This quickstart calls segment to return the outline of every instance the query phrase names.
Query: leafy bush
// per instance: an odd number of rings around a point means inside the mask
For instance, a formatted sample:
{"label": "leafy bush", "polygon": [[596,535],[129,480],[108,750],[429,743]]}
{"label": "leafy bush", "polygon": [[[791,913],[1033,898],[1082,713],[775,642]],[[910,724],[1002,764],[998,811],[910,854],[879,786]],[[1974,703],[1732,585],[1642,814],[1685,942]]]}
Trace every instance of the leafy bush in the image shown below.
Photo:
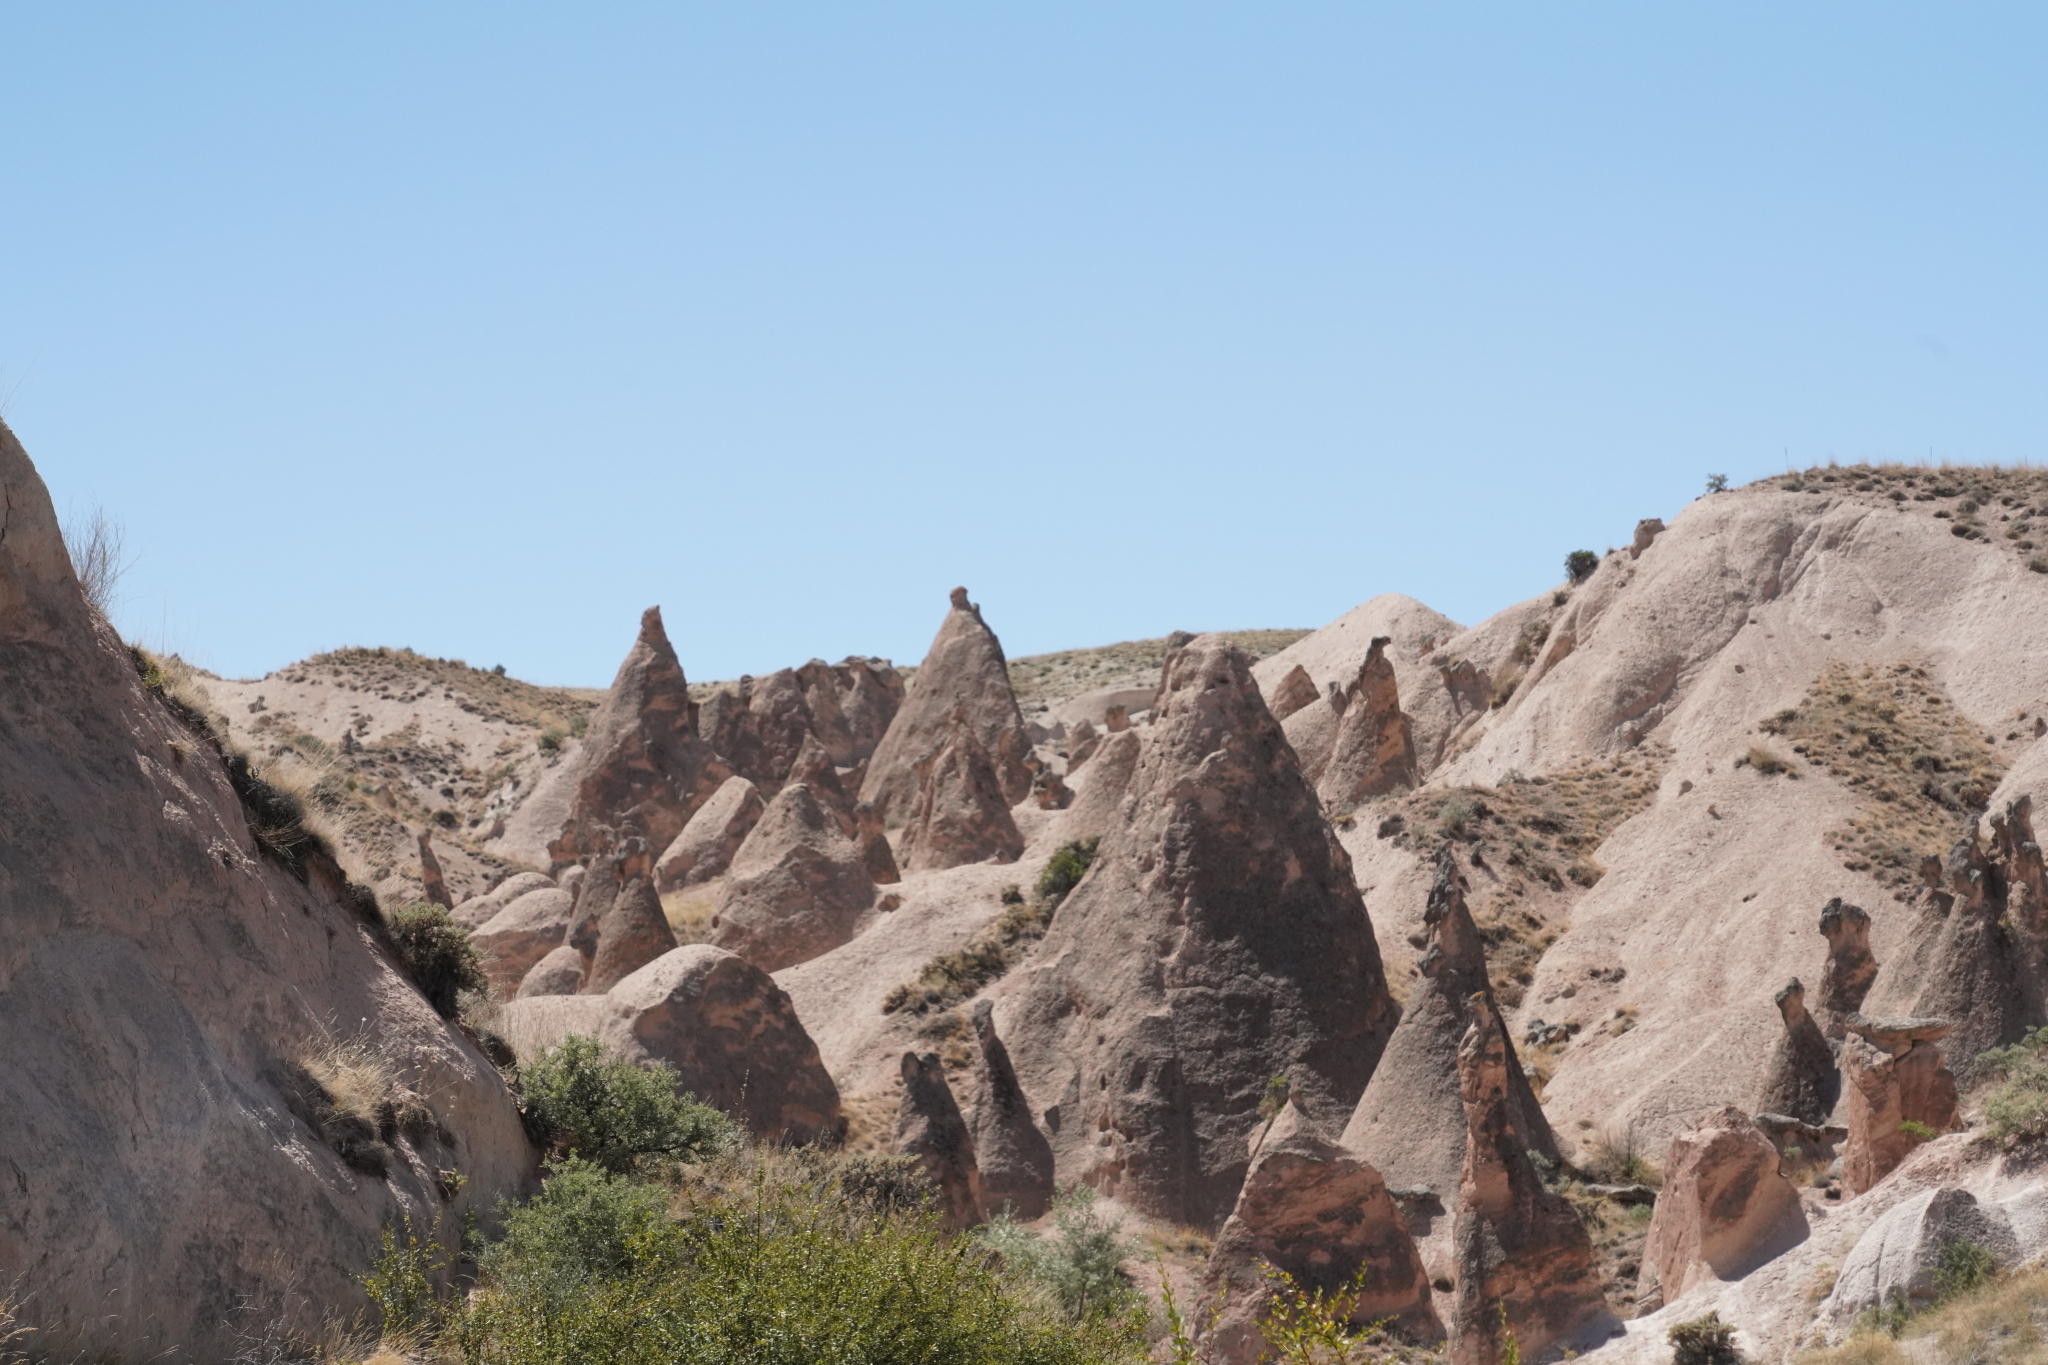
{"label": "leafy bush", "polygon": [[1065,844],[1055,851],[1035,884],[1036,897],[1054,909],[1079,882],[1092,864],[1099,846],[1099,838],[1092,837]]}
{"label": "leafy bush", "polygon": [[404,1221],[404,1236],[402,1242],[388,1224],[381,1235],[382,1252],[370,1271],[361,1278],[366,1292],[381,1312],[383,1328],[388,1335],[418,1331],[430,1322],[436,1301],[433,1279],[447,1267],[448,1257],[431,1234],[424,1237],[409,1218]]}
{"label": "leafy bush", "polygon": [[1667,1339],[1674,1348],[1674,1365],[1736,1365],[1742,1358],[1733,1341],[1734,1327],[1721,1322],[1716,1311],[1702,1317],[1674,1325],[1667,1334]]}
{"label": "leafy bush", "polygon": [[1977,1075],[1999,1080],[1985,1099],[1986,1130],[1991,1139],[2008,1148],[2023,1142],[2048,1137],[2048,1027],[2029,1031],[2017,1045],[1979,1053],[1973,1065]]}
{"label": "leafy bush", "polygon": [[505,1209],[503,1238],[485,1252],[481,1268],[500,1285],[523,1298],[557,1307],[594,1282],[617,1281],[640,1269],[674,1259],[678,1246],[675,1226],[668,1217],[669,1194],[661,1187],[612,1175],[599,1166],[576,1156],[551,1166],[540,1194],[527,1204]]}
{"label": "leafy bush", "polygon": [[536,748],[543,753],[557,753],[561,748],[567,733],[560,727],[551,725],[544,728],[536,738]]}
{"label": "leafy bush", "polygon": [[1716,473],[1707,476],[1706,491],[1710,494],[1726,491],[1729,483],[1728,475]]}
{"label": "leafy bush", "polygon": [[390,933],[391,941],[405,969],[435,1010],[444,1018],[456,1017],[459,997],[463,991],[480,991],[488,989],[478,953],[465,930],[453,921],[446,907],[424,902],[406,906],[391,916]]}
{"label": "leafy bush", "polygon": [[1967,1240],[1960,1239],[1944,1244],[1935,1272],[1934,1284],[1937,1303],[1944,1303],[1962,1294],[1968,1293],[1991,1281],[1997,1274],[1997,1263],[1990,1250]]}
{"label": "leafy bush", "polygon": [[925,1207],[932,1201],[935,1189],[919,1158],[913,1155],[897,1154],[859,1153],[842,1156],[836,1164],[841,1194],[877,1215],[911,1211]]}
{"label": "leafy bush", "polygon": [[523,1116],[537,1141],[561,1156],[579,1156],[613,1175],[628,1172],[650,1157],[692,1162],[731,1148],[737,1142],[737,1128],[725,1115],[678,1090],[678,1076],[666,1062],[645,1068],[608,1054],[596,1040],[571,1034],[556,1048],[542,1050],[519,1074]]}
{"label": "leafy bush", "polygon": [[[1363,1267],[1349,1284],[1333,1291],[1304,1286],[1285,1270],[1269,1264],[1263,1268],[1270,1289],[1259,1319],[1259,1329],[1271,1347],[1261,1359],[1281,1365],[1334,1365],[1360,1358],[1356,1349],[1387,1328],[1389,1317],[1362,1324],[1358,1319],[1367,1268]],[[1503,1310],[1503,1365],[1519,1360],[1519,1351]]]}
{"label": "leafy bush", "polygon": [[1081,1322],[1093,1316],[1121,1316],[1139,1303],[1139,1295],[1120,1272],[1119,1263],[1133,1253],[1133,1243],[1122,1235],[1120,1219],[1105,1221],[1094,1207],[1096,1195],[1090,1187],[1078,1183],[1056,1197],[1053,1204],[1054,1234],[1047,1238],[1031,1232],[1005,1214],[990,1221],[977,1234],[981,1242],[999,1254],[1007,1272],[1041,1292],[1068,1322]]}
{"label": "leafy bush", "polygon": [[1565,560],[1565,567],[1570,581],[1575,584],[1585,581],[1598,567],[1600,560],[1598,555],[1589,550],[1580,549],[1569,553]]}

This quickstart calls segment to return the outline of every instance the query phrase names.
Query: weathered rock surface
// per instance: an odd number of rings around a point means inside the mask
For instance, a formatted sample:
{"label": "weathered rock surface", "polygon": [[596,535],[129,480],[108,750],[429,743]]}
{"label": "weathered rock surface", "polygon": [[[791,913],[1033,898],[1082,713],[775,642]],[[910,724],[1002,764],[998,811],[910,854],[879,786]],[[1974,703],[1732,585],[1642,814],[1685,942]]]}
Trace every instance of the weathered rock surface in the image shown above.
{"label": "weathered rock surface", "polygon": [[784,669],[753,681],[749,702],[761,748],[761,763],[770,780],[766,789],[777,790],[792,778],[791,773],[806,740],[813,738],[812,719],[803,684],[793,669]]}
{"label": "weathered rock surface", "polygon": [[1909,1197],[1884,1213],[1865,1230],[1843,1262],[1822,1315],[1838,1327],[1849,1327],[1871,1309],[1901,1304],[1914,1311],[1932,1307],[1936,1297],[1936,1275],[1945,1249],[1952,1243],[1966,1241],[1991,1253],[1998,1269],[2008,1269],[2020,1259],[2021,1248],[2006,1213],[1996,1204],[1982,1204],[1968,1190],[1941,1186]]}
{"label": "weathered rock surface", "polygon": [[884,659],[850,657],[834,668],[841,682],[840,707],[853,747],[849,765],[869,760],[881,742],[904,699],[906,689],[900,674]]}
{"label": "weathered rock surface", "polygon": [[516,899],[470,935],[494,994],[502,998],[513,996],[535,964],[564,943],[575,910],[571,896],[555,887],[534,890]]}
{"label": "weathered rock surface", "polygon": [[1061,816],[1062,839],[1075,840],[1101,836],[1120,821],[1122,806],[1137,769],[1142,740],[1137,732],[1128,730],[1104,739],[1073,801]]}
{"label": "weathered rock surface", "polygon": [[1475,1018],[1459,1050],[1459,1075],[1469,1134],[1453,1237],[1457,1271],[1447,1356],[1452,1365],[1499,1365],[1503,1351],[1503,1320],[1513,1331],[1523,1358],[1536,1357],[1553,1345],[1607,1334],[1614,1322],[1599,1285],[1588,1235],[1567,1201],[1543,1185],[1528,1155],[1526,1139],[1516,1123],[1509,1090],[1507,1060],[1512,1051],[1499,1021],[1485,1014]]}
{"label": "weathered rock surface", "polygon": [[667,892],[708,881],[723,875],[767,807],[756,784],[741,776],[730,777],[694,815],[663,853],[654,870],[657,890]]}
{"label": "weathered rock surface", "polygon": [[1860,1013],[1879,969],[1869,946],[1871,920],[1867,912],[1836,897],[1827,902],[1820,918],[1820,931],[1829,944],[1829,959],[1822,976],[1817,1001],[1822,1030],[1827,1037],[1838,1040],[1846,1036],[1846,1020]]}
{"label": "weathered rock surface", "polygon": [[1072,803],[1073,793],[1066,785],[1061,776],[1049,769],[1043,769],[1034,776],[1030,799],[1038,809],[1050,811],[1064,810]]}
{"label": "weathered rock surface", "polygon": [[839,675],[822,660],[814,658],[795,671],[803,690],[803,698],[809,721],[809,733],[824,749],[831,763],[840,766],[852,766],[860,756],[841,706],[843,682]]}
{"label": "weathered rock surface", "polygon": [[751,704],[755,681],[750,675],[741,677],[734,688],[719,690],[699,705],[697,725],[699,736],[722,758],[735,775],[744,777],[766,794],[779,790],[785,770],[774,770],[762,741],[759,722]]}
{"label": "weathered rock surface", "polygon": [[1276,719],[1284,722],[1290,716],[1320,699],[1321,694],[1305,667],[1297,663],[1276,685],[1269,699],[1269,708]]}
{"label": "weathered rock surface", "polygon": [[614,831],[630,824],[653,848],[664,849],[733,771],[697,734],[696,708],[689,698],[684,673],[665,632],[658,606],[643,614],[640,633],[592,721],[566,780],[573,788],[566,825],[548,842],[549,853],[558,865],[577,862],[607,851]]}
{"label": "weathered rock surface", "polygon": [[1648,518],[1638,522],[1633,535],[1630,550],[1630,559],[1639,559],[1656,537],[1666,529],[1663,521],[1659,518]]}
{"label": "weathered rock surface", "polygon": [[1645,1244],[1637,1300],[1639,1314],[1676,1299],[1705,1278],[1737,1279],[1807,1238],[1808,1228],[1796,1187],[1780,1170],[1780,1155],[1770,1139],[1743,1113],[1730,1106],[1673,1139],[1665,1165],[1665,1176]]}
{"label": "weathered rock surface", "polygon": [[[536,1160],[497,1071],[394,967],[332,860],[307,844],[280,856],[257,837],[259,805],[244,805],[208,731],[144,686],[129,648],[90,611],[77,583],[47,490],[11,430],[0,427],[0,951],[0,1278],[43,1334],[11,1345],[61,1358],[229,1360],[240,1347],[240,1324],[281,1319],[287,1329],[316,1336],[324,1318],[371,1311],[355,1274],[376,1258],[381,1230],[403,1218],[461,1221],[525,1190]],[[397,1084],[429,1098],[434,1117],[455,1138],[363,1135],[355,1159],[383,1175],[346,1164],[327,1134],[290,1108],[294,1069],[324,1052],[332,1020],[394,1070]],[[438,1170],[467,1178],[445,1203]]]}
{"label": "weathered rock surface", "polygon": [[[1286,1074],[1313,1122],[1340,1123],[1357,1103],[1395,1021],[1371,927],[1346,858],[1249,675],[1243,654],[1222,637],[1204,636],[1168,653],[1155,721],[1146,731],[1130,786],[1087,878],[1062,904],[1032,966],[1005,982],[1011,1049],[1026,1088],[1047,1115],[1062,1180],[1082,1179],[1156,1217],[1215,1227],[1230,1212],[1246,1168],[1246,1147],[1268,1079]],[[1108,768],[1117,736],[1096,765]]]}
{"label": "weathered rock surface", "polygon": [[513,900],[533,890],[556,887],[557,881],[541,873],[525,872],[513,875],[480,896],[472,897],[457,905],[451,913],[453,921],[471,932],[480,928]]}
{"label": "weathered rock surface", "polygon": [[683,1087],[742,1122],[752,1134],[765,1141],[808,1141],[843,1133],[839,1094],[786,995],[767,974],[729,951],[697,943],[673,949],[598,995],[523,996],[503,1007],[504,1036],[523,1060],[573,1034],[590,1037],[637,1063],[664,1061],[675,1067]]}
{"label": "weathered rock surface", "polygon": [[1775,1044],[1769,1068],[1755,1108],[1759,1111],[1793,1116],[1808,1124],[1825,1124],[1840,1098],[1840,1075],[1833,1050],[1805,1005],[1803,984],[1795,977],[1775,995],[1785,1031]]}
{"label": "weathered rock surface", "polygon": [[1843,1043],[1841,1059],[1848,1090],[1848,1140],[1843,1152],[1843,1185],[1850,1195],[1860,1194],[1880,1182],[1924,1139],[1901,1126],[1911,1122],[1941,1134],[1960,1128],[1957,1086],[1937,1043],[1952,1027],[1947,1020],[1917,1018],[1872,1020],[1858,1015],[1847,1023],[1853,1037]]}
{"label": "weathered rock surface", "polygon": [[967,863],[990,861],[1015,862],[1026,846],[1013,818],[992,761],[978,741],[964,714],[956,715],[931,752],[921,757],[915,766],[919,786],[901,837],[903,867],[912,872],[941,870]]}
{"label": "weathered rock surface", "polygon": [[1007,1208],[1020,1220],[1033,1220],[1047,1211],[1055,1190],[1055,1164],[1051,1145],[1032,1117],[1029,1103],[1018,1081],[1006,1046],[996,1031],[991,1000],[976,1001],[972,1019],[980,1051],[971,1100],[970,1129],[981,1179],[982,1212],[993,1217]]}
{"label": "weathered rock surface", "polygon": [[936,1054],[905,1052],[901,1058],[902,1093],[894,1129],[894,1151],[916,1157],[935,1190],[934,1205],[945,1227],[957,1230],[979,1222],[983,1196],[975,1144],[944,1075],[944,1067]]}
{"label": "weathered rock surface", "polygon": [[850,940],[858,920],[874,901],[874,885],[863,865],[861,852],[840,828],[837,819],[803,783],[786,786],[769,805],[735,856],[719,900],[711,942],[741,955],[765,971],[776,971],[816,956]]}
{"label": "weathered rock surface", "polygon": [[1384,653],[1390,637],[1375,637],[1351,687],[1334,738],[1331,755],[1318,780],[1317,791],[1327,806],[1340,807],[1415,786],[1419,780],[1415,748],[1408,718],[1401,709],[1395,673]]}
{"label": "weathered rock surface", "polygon": [[528,972],[519,984],[515,997],[522,999],[538,996],[579,995],[585,972],[585,958],[576,948],[565,943],[548,952]]}
{"label": "weathered rock surface", "polygon": [[[1466,905],[1463,881],[1452,848],[1440,848],[1424,917],[1428,939],[1417,964],[1421,972],[1371,1080],[1342,1133],[1342,1145],[1379,1171],[1394,1188],[1431,1191],[1448,1215],[1456,1212],[1460,1195],[1468,1121],[1460,1086],[1459,1053],[1475,1017],[1486,1017],[1505,1030],[1488,984],[1484,943]],[[1503,1059],[1513,1121],[1529,1147],[1556,1161],[1559,1155],[1555,1139],[1512,1048]]]}
{"label": "weathered rock surface", "polygon": [[860,802],[853,807],[854,840],[860,851],[863,868],[877,885],[888,885],[901,881],[901,874],[881,816],[870,803]]}
{"label": "weathered rock surface", "polygon": [[1359,1327],[1388,1318],[1402,1337],[1421,1344],[1440,1340],[1444,1332],[1434,1313],[1424,1269],[1406,1225],[1379,1172],[1319,1134],[1291,1102],[1254,1137],[1249,1169],[1233,1210],[1217,1238],[1205,1270],[1204,1298],[1223,1300],[1213,1337],[1214,1358],[1232,1365],[1247,1365],[1262,1358],[1270,1347],[1258,1325],[1272,1297],[1268,1265],[1287,1272],[1301,1288],[1328,1294],[1357,1293],[1358,1303],[1350,1321]]}
{"label": "weathered rock surface", "polygon": [[1091,722],[1084,719],[1069,730],[1066,737],[1067,750],[1066,765],[1066,775],[1073,776],[1099,748],[1102,741],[1102,735]]}
{"label": "weathered rock surface", "polygon": [[1301,772],[1312,784],[1319,783],[1327,771],[1333,754],[1342,719],[1340,707],[1344,704],[1344,693],[1333,684],[1332,694],[1301,707],[1289,716],[1283,726],[1286,738],[1296,752]]}
{"label": "weathered rock surface", "polygon": [[982,620],[979,607],[969,602],[964,587],[952,593],[952,607],[903,702],[873,755],[859,798],[873,805],[885,818],[905,816],[918,796],[917,763],[941,744],[958,710],[994,767],[1005,804],[1014,805],[1029,793],[1032,773],[1025,763],[1032,748],[1013,692],[1000,642]]}
{"label": "weathered rock surface", "polygon": [[584,956],[583,993],[602,994],[628,975],[678,946],[653,884],[653,871],[646,841],[630,833],[615,840],[616,847],[589,870],[578,896],[567,942]]}
{"label": "weathered rock surface", "polygon": [[453,903],[447,889],[444,873],[431,845],[430,835],[423,831],[418,837],[419,855],[421,866],[422,897],[428,902],[452,909]]}

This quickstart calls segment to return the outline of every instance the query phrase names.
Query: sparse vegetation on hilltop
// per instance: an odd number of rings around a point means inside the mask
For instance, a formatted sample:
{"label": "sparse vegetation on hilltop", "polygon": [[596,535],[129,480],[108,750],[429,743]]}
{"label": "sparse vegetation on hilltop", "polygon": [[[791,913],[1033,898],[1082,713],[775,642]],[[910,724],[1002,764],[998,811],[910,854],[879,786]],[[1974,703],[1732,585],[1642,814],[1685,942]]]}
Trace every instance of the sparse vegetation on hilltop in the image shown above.
{"label": "sparse vegetation on hilltop", "polygon": [[1054,910],[1085,874],[1093,860],[1099,840],[1092,838],[1062,845],[1051,858],[1035,885],[1033,898],[1027,902],[1020,894],[1005,893],[1003,910],[980,929],[960,949],[931,958],[912,981],[893,988],[883,1000],[882,1010],[885,1014],[907,1009],[918,1014],[944,1010],[971,997],[1011,969],[1047,931]]}

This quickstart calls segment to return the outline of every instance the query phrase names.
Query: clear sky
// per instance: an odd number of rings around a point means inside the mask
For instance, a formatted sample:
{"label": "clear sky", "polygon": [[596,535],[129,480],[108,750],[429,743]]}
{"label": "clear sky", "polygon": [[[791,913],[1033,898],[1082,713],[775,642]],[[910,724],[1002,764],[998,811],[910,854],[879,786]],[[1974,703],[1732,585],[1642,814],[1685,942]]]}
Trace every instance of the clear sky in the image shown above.
{"label": "clear sky", "polygon": [[116,619],[130,635],[244,676],[338,644],[401,644],[546,682],[603,684],[656,601],[692,677],[723,677],[852,652],[920,658],[955,583],[967,583],[1013,655],[1210,627],[1316,626],[1377,592],[1405,591],[1468,623],[1555,583],[1566,551],[1625,543],[1638,517],[1675,514],[1714,471],[1742,480],[1828,457],[2016,462],[2048,454],[2048,7],[2031,4],[866,4],[0,4],[0,401],[65,511],[105,505],[137,554]]}

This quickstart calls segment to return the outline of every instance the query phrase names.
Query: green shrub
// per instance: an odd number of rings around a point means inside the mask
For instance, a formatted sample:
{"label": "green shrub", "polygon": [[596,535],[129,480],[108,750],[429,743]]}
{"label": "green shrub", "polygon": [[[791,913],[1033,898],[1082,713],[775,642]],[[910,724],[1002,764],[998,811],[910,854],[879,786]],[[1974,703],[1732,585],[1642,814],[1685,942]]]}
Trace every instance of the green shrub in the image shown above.
{"label": "green shrub", "polygon": [[1667,1339],[1674,1348],[1674,1365],[1736,1365],[1742,1358],[1733,1341],[1734,1327],[1721,1322],[1717,1312],[1710,1312],[1703,1317],[1676,1324],[1667,1332]]}
{"label": "green shrub", "polygon": [[1054,852],[1035,884],[1036,897],[1054,909],[1085,875],[1095,858],[1099,844],[1099,837],[1066,843]]}
{"label": "green shrub", "polygon": [[1706,487],[1707,493],[1711,494],[1725,491],[1729,483],[1728,475],[1715,473],[1707,476]]}
{"label": "green shrub", "polygon": [[1899,1125],[1898,1130],[1901,1134],[1912,1138],[1919,1142],[1929,1141],[1938,1136],[1938,1131],[1931,1126],[1921,1122],[1912,1120],[1904,1120]]}
{"label": "green shrub", "polygon": [[1573,551],[1566,556],[1565,565],[1569,580],[1575,584],[1585,581],[1598,567],[1601,558],[1592,551],[1582,549]]}
{"label": "green shrub", "polygon": [[551,725],[544,728],[536,739],[536,748],[543,753],[557,753],[561,748],[567,733],[560,727]]}
{"label": "green shrub", "polygon": [[405,906],[392,915],[389,928],[391,941],[406,971],[435,1010],[444,1018],[455,1018],[461,993],[488,989],[480,958],[466,931],[452,920],[446,907],[423,902]]}
{"label": "green shrub", "polygon": [[387,1334],[402,1334],[416,1331],[429,1324],[437,1302],[433,1279],[449,1265],[447,1255],[431,1235],[423,1237],[410,1218],[405,1219],[402,1241],[388,1224],[381,1233],[381,1253],[370,1271],[361,1278],[366,1292],[381,1313],[382,1326]]}
{"label": "green shrub", "polygon": [[1979,1053],[1972,1067],[1977,1076],[1998,1080],[1985,1099],[1986,1132],[1996,1143],[2009,1148],[2023,1142],[2048,1137],[2048,1028],[2030,1030],[2017,1045]]}
{"label": "green shrub", "polygon": [[998,1253],[1008,1273],[1043,1294],[1067,1322],[1079,1322],[1094,1316],[1127,1314],[1141,1299],[1118,1267],[1134,1251],[1133,1243],[1122,1235],[1120,1219],[1105,1221],[1095,1208],[1095,1191],[1078,1183],[1056,1197],[1053,1205],[1054,1233],[1048,1237],[1032,1233],[1004,1213],[988,1223],[977,1234],[981,1243]]}
{"label": "green shrub", "polygon": [[[1361,1324],[1359,1314],[1368,1267],[1362,1267],[1350,1283],[1333,1291],[1301,1284],[1285,1270],[1268,1264],[1263,1268],[1270,1289],[1259,1319],[1259,1329],[1271,1348],[1261,1359],[1280,1365],[1326,1365],[1371,1357],[1358,1354],[1359,1341],[1385,1329],[1391,1317]],[[1520,1354],[1503,1308],[1501,1315],[1503,1334],[1502,1365],[1518,1362]]]}
{"label": "green shrub", "polygon": [[1270,1078],[1266,1084],[1257,1109],[1258,1117],[1262,1120],[1270,1120],[1279,1114],[1286,1106],[1291,1090],[1291,1083],[1286,1075],[1277,1075]]}
{"label": "green shrub", "polygon": [[608,1054],[596,1040],[571,1034],[556,1048],[542,1050],[519,1074],[523,1116],[538,1142],[560,1156],[579,1156],[612,1174],[626,1173],[651,1157],[692,1162],[731,1148],[737,1142],[737,1128],[725,1115],[679,1091],[675,1070],[664,1062],[645,1068]]}
{"label": "green shrub", "polygon": [[525,1299],[558,1307],[593,1282],[621,1280],[643,1269],[673,1260],[679,1248],[675,1225],[668,1216],[669,1195],[662,1187],[613,1175],[591,1162],[572,1156],[550,1168],[540,1194],[525,1205],[505,1208],[503,1238],[485,1252],[480,1266],[501,1285]]}
{"label": "green shrub", "polygon": [[1935,1272],[1934,1284],[1937,1303],[1944,1303],[1962,1294],[1970,1292],[1991,1281],[1997,1274],[1996,1260],[1988,1249],[1967,1240],[1958,1239],[1944,1244]]}
{"label": "green shrub", "polygon": [[590,712],[579,712],[569,723],[569,733],[580,739],[587,735],[590,723]]}

